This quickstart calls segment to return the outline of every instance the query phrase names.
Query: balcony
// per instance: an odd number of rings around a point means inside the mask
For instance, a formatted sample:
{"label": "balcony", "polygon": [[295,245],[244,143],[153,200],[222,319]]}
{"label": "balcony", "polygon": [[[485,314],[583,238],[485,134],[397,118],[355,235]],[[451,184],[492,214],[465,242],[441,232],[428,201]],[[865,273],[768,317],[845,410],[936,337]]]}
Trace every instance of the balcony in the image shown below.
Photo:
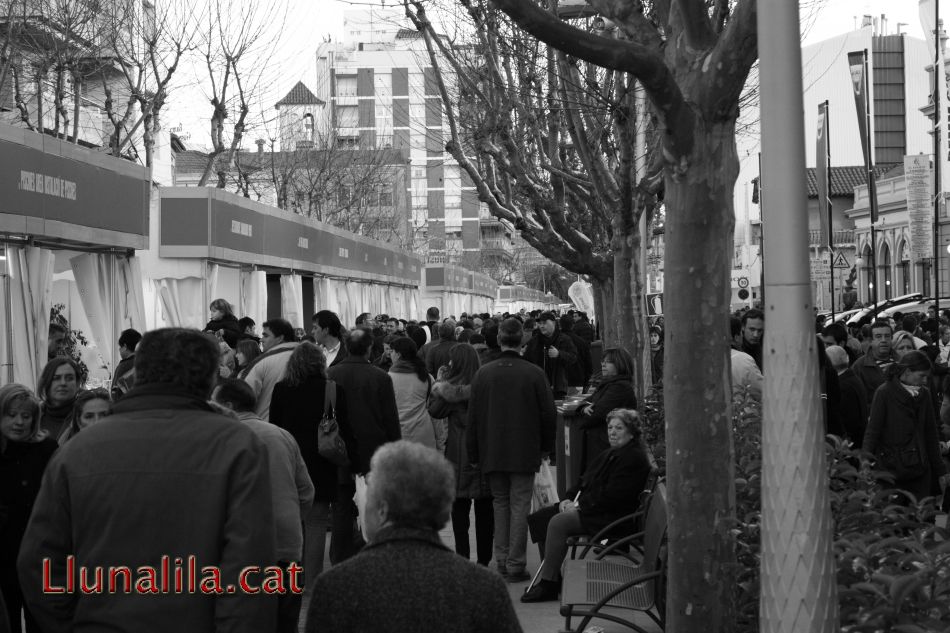
{"label": "balcony", "polygon": [[[854,229],[846,229],[833,231],[832,236],[832,246],[846,246],[855,244],[854,237]],[[821,239],[820,230],[816,229],[814,230],[809,230],[809,245],[813,247],[818,246]]]}

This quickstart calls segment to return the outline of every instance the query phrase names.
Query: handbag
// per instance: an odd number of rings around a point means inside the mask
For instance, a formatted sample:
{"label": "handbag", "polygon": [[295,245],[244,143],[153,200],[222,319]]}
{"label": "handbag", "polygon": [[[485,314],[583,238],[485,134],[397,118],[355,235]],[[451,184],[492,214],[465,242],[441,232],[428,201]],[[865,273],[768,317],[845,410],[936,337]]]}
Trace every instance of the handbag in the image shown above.
{"label": "handbag", "polygon": [[318,441],[318,454],[337,466],[349,466],[349,461],[345,443],[339,433],[339,425],[336,419],[336,386],[333,381],[327,380],[323,415],[318,427],[317,437]]}
{"label": "handbag", "polygon": [[534,511],[538,510],[552,504],[557,504],[559,500],[554,472],[551,466],[549,459],[544,459],[541,464],[540,468],[535,477],[532,496],[532,507]]}
{"label": "handbag", "polygon": [[452,405],[443,398],[437,394],[432,394],[428,400],[427,411],[432,418],[440,419],[448,417],[452,410]]}

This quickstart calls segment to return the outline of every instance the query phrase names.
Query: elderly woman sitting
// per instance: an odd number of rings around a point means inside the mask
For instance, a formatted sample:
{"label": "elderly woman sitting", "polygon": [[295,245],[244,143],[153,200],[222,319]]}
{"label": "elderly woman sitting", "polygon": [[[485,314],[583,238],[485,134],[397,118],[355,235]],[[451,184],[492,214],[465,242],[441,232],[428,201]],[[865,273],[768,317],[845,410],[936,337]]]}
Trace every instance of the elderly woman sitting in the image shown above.
{"label": "elderly woman sitting", "polygon": [[544,543],[544,557],[539,581],[521,597],[521,602],[538,602],[557,599],[561,566],[567,552],[567,538],[573,535],[594,534],[616,520],[637,510],[641,492],[645,488],[651,468],[639,426],[639,418],[635,410],[616,409],[607,414],[607,431],[610,448],[603,452],[587,467],[578,486],[567,492],[568,499],[561,501],[555,514],[548,523]]}

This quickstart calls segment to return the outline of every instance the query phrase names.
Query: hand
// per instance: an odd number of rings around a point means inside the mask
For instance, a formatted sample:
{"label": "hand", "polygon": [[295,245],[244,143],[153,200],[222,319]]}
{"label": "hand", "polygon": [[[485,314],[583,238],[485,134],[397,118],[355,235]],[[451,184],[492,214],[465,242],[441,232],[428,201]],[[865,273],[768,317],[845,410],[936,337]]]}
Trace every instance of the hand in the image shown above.
{"label": "hand", "polygon": [[567,500],[562,500],[559,504],[559,511],[564,512],[568,511],[576,507],[573,501],[565,499]]}
{"label": "hand", "polygon": [[552,346],[553,347],[548,348],[548,357],[553,359],[558,358],[559,354],[559,352],[557,348]]}
{"label": "hand", "polygon": [[[550,452],[546,452],[542,451],[541,454],[541,458],[542,462],[550,459]],[[539,471],[540,473],[540,468]]]}
{"label": "hand", "polygon": [[588,416],[592,416],[593,412],[593,405],[589,404],[582,408],[581,413],[584,415]]}

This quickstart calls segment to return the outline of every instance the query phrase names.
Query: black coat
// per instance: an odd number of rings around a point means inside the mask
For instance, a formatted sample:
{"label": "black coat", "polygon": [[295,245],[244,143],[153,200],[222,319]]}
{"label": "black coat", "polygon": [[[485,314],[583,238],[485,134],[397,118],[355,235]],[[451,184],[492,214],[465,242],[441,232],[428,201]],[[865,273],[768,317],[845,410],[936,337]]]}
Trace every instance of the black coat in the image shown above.
{"label": "black coat", "polygon": [[440,633],[444,631],[459,633],[518,633],[522,631],[505,583],[499,575],[464,559],[446,548],[435,531],[389,527],[380,531],[374,540],[355,556],[319,575],[316,580],[306,622],[306,633],[360,633],[370,631],[377,633]]}
{"label": "black coat", "polygon": [[453,347],[457,344],[455,340],[440,340],[426,350],[424,358],[427,372],[431,375],[437,375],[439,370],[443,365],[447,365],[449,361],[449,353]]}
{"label": "black coat", "polygon": [[862,447],[869,414],[869,407],[864,386],[850,368],[839,374],[840,400],[839,409],[842,426],[846,434],[852,441],[857,449]]}
{"label": "black coat", "polygon": [[469,457],[473,463],[480,463],[482,473],[501,472],[536,472],[540,466],[542,452],[553,453],[557,415],[552,394],[542,370],[512,351],[504,351],[497,360],[481,367],[472,380],[467,425],[467,445]]}
{"label": "black coat", "polygon": [[[338,466],[320,456],[318,450],[317,429],[324,412],[326,389],[326,381],[317,377],[312,377],[302,385],[292,386],[285,381],[278,382],[274,388],[269,411],[269,422],[288,431],[297,442],[315,489],[315,501],[329,502],[337,500]],[[336,389],[336,419],[340,428],[340,433],[346,443],[351,462],[358,459],[355,440],[348,422],[346,395],[338,383]]]}
{"label": "black coat", "polygon": [[387,373],[372,365],[364,358],[348,356],[338,364],[328,369],[328,376],[343,388],[349,425],[356,444],[356,458],[351,460],[351,468],[355,473],[362,474],[369,472],[370,459],[378,447],[385,443],[401,439],[401,431],[392,380]]}
{"label": "black coat", "polygon": [[586,387],[593,372],[590,345],[587,341],[571,331],[563,332],[570,338],[576,349],[577,353],[577,361],[567,366],[568,385],[574,387]]}
{"label": "black coat", "polygon": [[[555,398],[562,398],[566,393],[569,385],[568,376],[568,367],[578,361],[578,353],[570,337],[556,328],[552,336],[548,337],[538,333],[530,339],[524,351],[524,358],[542,369],[554,393]],[[559,355],[555,358],[549,357],[548,352],[550,347],[556,348]]]}
{"label": "black coat", "polygon": [[226,343],[233,349],[242,333],[237,317],[232,314],[226,314],[219,320],[210,320],[205,326],[204,331],[216,332],[222,329],[222,336]]}
{"label": "black coat", "polygon": [[587,533],[594,534],[616,520],[637,510],[639,506],[640,494],[645,488],[651,468],[647,454],[642,444],[637,441],[631,441],[623,446],[616,448],[610,448],[599,455],[586,469],[579,484],[565,494],[566,498],[573,499],[579,490],[580,494],[578,501],[580,518]]}
{"label": "black coat", "polygon": [[38,442],[20,442],[6,441],[6,448],[0,455],[0,577],[6,582],[16,582],[16,561],[22,539],[39,490],[45,468],[58,445],[55,439],[48,437]]}
{"label": "black coat", "polygon": [[617,408],[637,409],[637,400],[630,375],[608,377],[601,381],[596,390],[588,397],[588,401],[593,407],[592,415],[584,415],[579,420],[579,425],[584,431],[584,458],[581,468],[593,462],[595,458],[610,447],[607,437],[607,422],[606,417],[609,412]]}

